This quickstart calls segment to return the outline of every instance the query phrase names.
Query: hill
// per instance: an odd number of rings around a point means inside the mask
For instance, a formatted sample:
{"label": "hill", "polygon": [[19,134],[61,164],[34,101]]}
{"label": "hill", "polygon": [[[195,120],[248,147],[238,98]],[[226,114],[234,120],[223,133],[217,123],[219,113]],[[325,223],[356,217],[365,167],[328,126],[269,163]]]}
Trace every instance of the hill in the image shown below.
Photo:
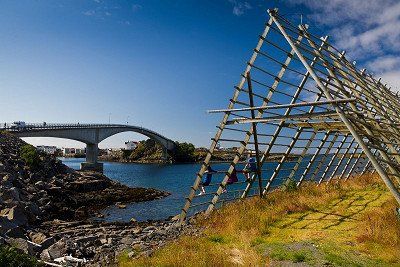
{"label": "hill", "polygon": [[[140,141],[134,150],[124,150],[112,152],[111,154],[104,154],[99,156],[99,159],[105,161],[131,162],[140,163],[191,163],[203,161],[207,154],[207,149],[203,148],[196,148],[193,144],[185,142],[175,142],[176,146],[176,150],[165,155],[162,146],[153,140],[150,139]],[[236,148],[232,148],[228,149],[220,150],[215,151],[211,159],[212,161],[223,162],[231,161],[237,153],[236,152]],[[240,160],[246,160],[246,156],[244,154]]]}

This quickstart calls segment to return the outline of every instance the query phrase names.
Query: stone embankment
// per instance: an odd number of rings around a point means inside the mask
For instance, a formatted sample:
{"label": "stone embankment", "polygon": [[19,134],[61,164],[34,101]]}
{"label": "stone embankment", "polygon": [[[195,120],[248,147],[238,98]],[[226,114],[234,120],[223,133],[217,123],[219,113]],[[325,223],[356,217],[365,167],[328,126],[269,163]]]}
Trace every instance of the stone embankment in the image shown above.
{"label": "stone embankment", "polygon": [[87,220],[101,209],[112,204],[144,201],[165,197],[168,193],[153,189],[141,188],[131,188],[113,181],[101,174],[76,172],[49,155],[40,153],[20,139],[9,134],[0,132],[0,245],[12,245],[31,255],[35,256],[49,262],[68,260],[79,265],[88,265],[100,262],[111,264],[118,253],[126,249],[132,251],[131,256],[141,252],[150,253],[154,247],[160,246],[164,241],[176,236],[181,231],[179,227],[173,226],[173,222],[158,222],[138,223],[134,221],[129,224],[105,224]]}

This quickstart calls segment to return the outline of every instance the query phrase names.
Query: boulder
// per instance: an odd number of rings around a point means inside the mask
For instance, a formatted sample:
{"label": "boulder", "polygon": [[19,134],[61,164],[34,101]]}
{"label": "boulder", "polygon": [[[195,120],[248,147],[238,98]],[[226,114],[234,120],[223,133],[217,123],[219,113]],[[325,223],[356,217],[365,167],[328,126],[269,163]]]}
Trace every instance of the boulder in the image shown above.
{"label": "boulder", "polygon": [[120,242],[125,245],[128,246],[132,245],[134,243],[135,239],[133,237],[129,236],[126,236],[122,238]]}
{"label": "boulder", "polygon": [[[20,195],[19,190],[15,187],[11,187],[11,188],[4,190],[1,195],[2,195],[2,199],[5,201],[12,202],[16,201],[20,201]],[[7,175],[6,177],[12,177]],[[4,178],[3,179],[4,181]]]}
{"label": "boulder", "polygon": [[9,220],[8,218],[4,216],[0,216],[0,234],[5,234],[9,229],[13,229],[13,228],[17,227],[17,225]]}
{"label": "boulder", "polygon": [[45,187],[45,183],[43,181],[39,181],[35,183],[35,186],[40,189],[46,188]]}
{"label": "boulder", "polygon": [[15,207],[3,209],[0,213],[1,216],[5,217],[11,222],[17,225],[18,226],[26,225],[28,222],[28,218],[24,209],[19,206],[13,206]]}
{"label": "boulder", "polygon": [[86,236],[79,238],[74,241],[77,243],[90,243],[95,241],[99,238],[96,236]]}
{"label": "boulder", "polygon": [[13,182],[14,181],[13,176],[9,175],[11,174],[6,174],[2,173],[0,174],[1,180],[1,185],[5,186],[6,187],[12,187],[13,185],[12,181]]}
{"label": "boulder", "polygon": [[56,242],[56,239],[53,237],[48,237],[44,234],[40,232],[31,232],[29,235],[30,239],[35,243],[40,244],[42,247],[42,249],[46,249]]}
{"label": "boulder", "polygon": [[46,235],[40,232],[35,232],[37,233],[30,233],[29,236],[31,240],[32,241],[38,244],[41,244],[47,237]]}
{"label": "boulder", "polygon": [[39,244],[42,246],[42,249],[46,249],[52,245],[56,242],[56,239],[53,237],[49,237],[45,239]]}
{"label": "boulder", "polygon": [[16,226],[6,231],[6,236],[16,238],[25,238],[25,234],[26,234],[25,230],[21,227],[20,226]]}
{"label": "boulder", "polygon": [[83,206],[75,210],[75,218],[85,218],[88,214],[87,208]]}
{"label": "boulder", "polygon": [[37,204],[33,202],[30,202],[27,206],[27,210],[31,213],[37,216],[41,214],[39,213],[41,213],[39,208]]}
{"label": "boulder", "polygon": [[154,226],[149,226],[145,228],[144,227],[143,232],[148,232],[156,230],[156,227]]}
{"label": "boulder", "polygon": [[64,240],[65,239],[62,239],[52,245],[48,248],[44,250],[43,251],[40,256],[40,257],[44,259],[51,260],[62,257],[62,256],[66,255],[67,251],[66,244]]}

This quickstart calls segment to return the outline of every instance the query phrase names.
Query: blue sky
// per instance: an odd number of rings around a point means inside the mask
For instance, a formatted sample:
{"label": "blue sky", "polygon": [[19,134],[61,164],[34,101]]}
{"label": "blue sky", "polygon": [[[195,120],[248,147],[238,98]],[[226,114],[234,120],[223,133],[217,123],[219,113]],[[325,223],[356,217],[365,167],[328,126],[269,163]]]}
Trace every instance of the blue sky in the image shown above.
{"label": "blue sky", "polygon": [[[300,22],[300,14],[303,14],[303,21],[309,24],[312,32],[322,35],[330,34],[335,45],[348,51],[348,55],[395,87],[400,83],[400,3],[395,0],[374,1],[370,0],[357,1],[333,0],[248,1],[232,0],[206,1],[107,1],[103,0],[61,1],[20,1],[2,0],[0,4],[2,15],[0,19],[0,98],[2,102],[0,121],[57,122],[90,122],[107,123],[110,117],[112,123],[129,123],[150,128],[174,140],[189,141],[199,146],[208,146],[220,119],[220,115],[209,115],[204,111],[215,108],[225,108],[236,84],[254,47],[267,19],[266,9],[278,6],[280,11],[296,23]],[[101,147],[119,147],[128,139],[141,140],[143,136],[128,133],[114,136],[101,143]],[[27,140],[34,144],[54,144],[60,146],[83,146],[75,142],[59,139],[40,138]]]}

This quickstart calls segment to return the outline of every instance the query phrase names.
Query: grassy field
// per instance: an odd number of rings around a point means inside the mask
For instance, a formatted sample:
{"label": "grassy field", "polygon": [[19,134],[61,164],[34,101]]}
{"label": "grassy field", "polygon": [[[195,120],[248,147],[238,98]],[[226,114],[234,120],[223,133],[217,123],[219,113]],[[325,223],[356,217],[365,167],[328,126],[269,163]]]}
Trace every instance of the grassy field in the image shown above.
{"label": "grassy field", "polygon": [[304,184],[300,189],[293,191],[275,190],[264,199],[254,198],[236,202],[215,211],[207,218],[200,217],[196,221],[198,227],[204,228],[204,235],[197,237],[183,236],[157,251],[149,257],[130,259],[123,254],[120,259],[120,266],[284,266],[400,266],[400,221],[395,212],[396,203],[376,176],[365,176],[343,183],[317,186],[313,184]]}

